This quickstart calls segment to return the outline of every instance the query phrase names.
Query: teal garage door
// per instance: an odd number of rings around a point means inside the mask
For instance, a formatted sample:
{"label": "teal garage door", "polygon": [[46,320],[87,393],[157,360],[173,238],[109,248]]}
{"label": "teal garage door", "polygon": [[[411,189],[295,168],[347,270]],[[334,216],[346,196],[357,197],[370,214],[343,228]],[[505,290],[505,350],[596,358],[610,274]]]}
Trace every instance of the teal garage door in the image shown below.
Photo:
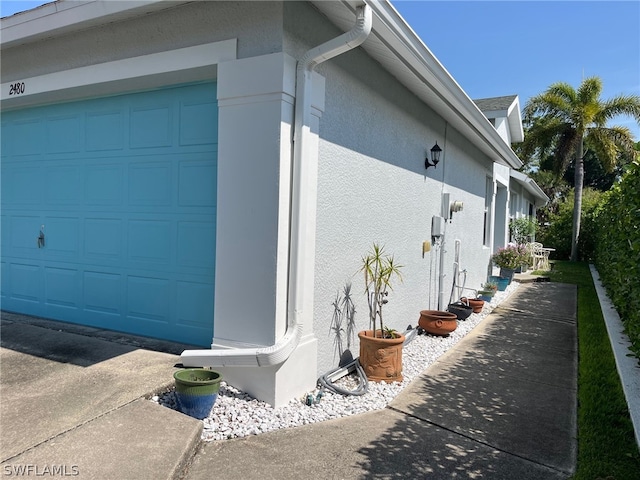
{"label": "teal garage door", "polygon": [[217,160],[217,109],[215,84],[200,84],[7,112],[2,115],[1,214],[1,309],[16,312],[208,347],[213,335]]}

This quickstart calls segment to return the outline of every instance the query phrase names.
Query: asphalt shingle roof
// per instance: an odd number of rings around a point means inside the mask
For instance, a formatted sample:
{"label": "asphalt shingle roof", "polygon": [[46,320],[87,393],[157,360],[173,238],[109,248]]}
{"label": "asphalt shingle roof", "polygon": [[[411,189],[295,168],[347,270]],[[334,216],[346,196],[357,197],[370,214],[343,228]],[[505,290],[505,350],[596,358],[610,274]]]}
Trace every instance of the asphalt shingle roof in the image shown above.
{"label": "asphalt shingle roof", "polygon": [[507,95],[509,96],[494,97],[490,98],[478,99],[473,100],[480,110],[484,112],[487,111],[494,111],[507,110],[511,106],[515,99],[516,99],[517,95]]}

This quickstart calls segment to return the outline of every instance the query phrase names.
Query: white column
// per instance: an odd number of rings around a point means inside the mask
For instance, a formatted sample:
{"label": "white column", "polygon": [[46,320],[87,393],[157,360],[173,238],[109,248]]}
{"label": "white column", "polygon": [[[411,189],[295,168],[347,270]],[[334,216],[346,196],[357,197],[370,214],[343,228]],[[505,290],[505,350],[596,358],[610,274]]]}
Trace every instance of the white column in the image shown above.
{"label": "white column", "polygon": [[[213,348],[274,345],[285,333],[287,326],[287,289],[289,246],[292,142],[295,86],[295,59],[282,53],[268,55],[221,63],[218,68],[219,143],[216,267]],[[290,358],[280,365],[272,367],[233,367],[217,368],[230,383],[258,398],[277,406],[314,387],[317,379],[317,344],[310,325],[305,325],[305,336]],[[312,128],[315,139],[315,155],[317,163],[317,137],[319,113],[316,108]],[[313,290],[313,259],[304,266],[311,271],[305,277]]]}

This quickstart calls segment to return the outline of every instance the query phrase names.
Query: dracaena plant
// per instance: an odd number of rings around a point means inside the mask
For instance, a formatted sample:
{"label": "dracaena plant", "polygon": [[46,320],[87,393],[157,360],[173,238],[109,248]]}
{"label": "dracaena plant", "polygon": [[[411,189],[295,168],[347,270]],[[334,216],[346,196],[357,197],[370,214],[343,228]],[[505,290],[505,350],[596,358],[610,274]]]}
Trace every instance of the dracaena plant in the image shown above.
{"label": "dracaena plant", "polygon": [[401,281],[402,279],[400,269],[403,267],[395,262],[393,256],[387,255],[384,251],[385,248],[374,242],[372,249],[366,255],[362,257],[362,266],[360,271],[364,273],[365,287],[365,292],[367,296],[369,311],[370,325],[376,337],[379,329],[383,338],[393,338],[397,335],[394,330],[385,327],[382,313],[383,307],[388,301],[389,290],[392,290],[392,280],[396,278]]}

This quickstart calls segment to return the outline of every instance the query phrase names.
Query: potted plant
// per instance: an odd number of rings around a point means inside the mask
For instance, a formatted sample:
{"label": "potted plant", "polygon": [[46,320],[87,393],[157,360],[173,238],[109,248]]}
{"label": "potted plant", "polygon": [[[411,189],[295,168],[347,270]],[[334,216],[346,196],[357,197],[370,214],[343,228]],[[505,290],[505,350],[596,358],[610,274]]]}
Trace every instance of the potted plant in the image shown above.
{"label": "potted plant", "polygon": [[498,290],[498,282],[489,281],[483,284],[483,290],[493,292],[493,296]]}
{"label": "potted plant", "polygon": [[176,371],[173,376],[174,378],[176,399],[179,410],[183,413],[198,419],[203,419],[208,416],[217,398],[222,377],[221,374],[215,371],[203,368],[189,368]]}
{"label": "potted plant", "polygon": [[489,281],[493,283],[497,283],[498,291],[505,291],[509,283],[509,282],[508,278],[504,277],[496,276],[489,276]]}
{"label": "potted plant", "polygon": [[362,258],[362,266],[360,270],[364,274],[365,286],[369,309],[370,330],[366,330],[359,332],[358,336],[360,340],[360,356],[359,360],[369,380],[380,382],[402,381],[402,347],[405,339],[403,335],[385,326],[382,313],[384,305],[388,303],[388,294],[392,287],[392,280],[396,278],[401,281],[400,266],[395,262],[393,257],[386,254],[382,246],[374,243],[371,251]]}
{"label": "potted plant", "polygon": [[507,247],[501,248],[492,256],[492,262],[500,268],[500,276],[509,278],[509,284],[512,280],[516,268],[526,262],[528,257],[527,248],[523,245],[508,245]]}
{"label": "potted plant", "polygon": [[488,290],[478,290],[478,298],[488,303],[490,303],[494,296],[492,291]]}

